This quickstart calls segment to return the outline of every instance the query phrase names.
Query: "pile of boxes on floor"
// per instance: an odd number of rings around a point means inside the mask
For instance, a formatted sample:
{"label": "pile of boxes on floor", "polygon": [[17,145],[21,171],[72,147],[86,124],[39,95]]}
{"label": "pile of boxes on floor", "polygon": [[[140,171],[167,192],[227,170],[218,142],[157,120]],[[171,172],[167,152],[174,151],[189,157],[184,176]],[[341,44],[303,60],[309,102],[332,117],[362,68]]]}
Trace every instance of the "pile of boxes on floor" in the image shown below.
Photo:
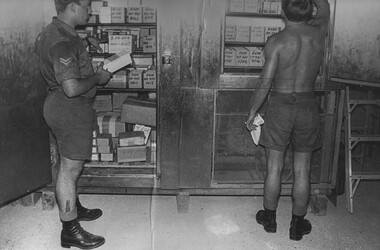
{"label": "pile of boxes on floor", "polygon": [[[110,108],[109,98],[103,99],[102,102],[96,102],[94,108],[97,109],[97,118],[98,130],[94,131],[92,161],[115,162],[121,163],[140,162],[156,163],[156,100],[139,98],[131,96],[125,96],[129,93],[114,93],[119,99],[115,102],[122,102],[121,106],[121,110],[115,110],[112,112],[103,112],[100,110],[106,110]],[[121,101],[120,98],[125,98]]]}
{"label": "pile of boxes on floor", "polygon": [[[234,25],[233,21],[229,22],[227,20],[225,30],[225,41],[228,45],[228,42],[257,43],[262,46],[235,47],[231,46],[225,48],[224,57],[224,61],[225,67],[262,67],[265,61],[262,44],[264,44],[270,36],[282,30],[282,27],[264,26],[254,25],[256,26]],[[281,15],[281,0],[230,0],[229,7],[229,13],[248,13],[274,15]]]}

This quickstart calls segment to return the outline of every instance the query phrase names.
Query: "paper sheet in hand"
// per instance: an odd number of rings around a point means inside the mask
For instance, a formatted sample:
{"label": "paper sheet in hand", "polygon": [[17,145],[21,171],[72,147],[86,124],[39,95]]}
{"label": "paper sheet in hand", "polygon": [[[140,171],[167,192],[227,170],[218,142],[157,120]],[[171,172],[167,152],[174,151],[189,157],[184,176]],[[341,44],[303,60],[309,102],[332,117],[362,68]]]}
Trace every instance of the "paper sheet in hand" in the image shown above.
{"label": "paper sheet in hand", "polygon": [[257,145],[258,145],[260,137],[261,131],[261,126],[264,122],[263,118],[258,114],[257,115],[254,120],[253,124],[257,125],[257,126],[255,130],[251,130],[251,135],[253,140],[256,146]]}
{"label": "paper sheet in hand", "polygon": [[112,73],[113,73],[122,68],[123,67],[127,66],[127,65],[132,63],[132,58],[131,60],[130,52],[126,51],[122,51],[118,53],[113,55],[110,57],[104,60],[104,64],[103,68],[107,70]]}

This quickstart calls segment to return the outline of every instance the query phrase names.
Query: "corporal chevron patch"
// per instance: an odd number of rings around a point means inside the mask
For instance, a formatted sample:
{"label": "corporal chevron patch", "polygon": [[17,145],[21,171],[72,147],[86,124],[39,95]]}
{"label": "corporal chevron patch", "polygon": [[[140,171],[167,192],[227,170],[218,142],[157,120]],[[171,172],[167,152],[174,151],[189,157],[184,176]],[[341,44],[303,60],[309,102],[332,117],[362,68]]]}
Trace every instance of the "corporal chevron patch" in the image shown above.
{"label": "corporal chevron patch", "polygon": [[69,64],[70,64],[70,63],[72,60],[72,58],[64,59],[65,58],[60,58],[60,62],[66,66]]}

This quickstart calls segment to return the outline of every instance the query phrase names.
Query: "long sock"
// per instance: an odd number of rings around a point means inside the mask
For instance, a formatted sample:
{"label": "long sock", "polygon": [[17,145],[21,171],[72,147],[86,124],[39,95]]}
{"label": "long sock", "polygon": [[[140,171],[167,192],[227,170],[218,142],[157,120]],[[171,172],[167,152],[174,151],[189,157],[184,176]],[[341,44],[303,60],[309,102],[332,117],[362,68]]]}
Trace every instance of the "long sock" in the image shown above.
{"label": "long sock", "polygon": [[295,220],[299,220],[297,221],[304,219],[304,218],[306,214],[305,214],[301,216],[293,214],[292,215],[292,220],[294,221]]}
{"label": "long sock", "polygon": [[264,207],[265,214],[267,214],[269,216],[276,216],[276,210],[274,210],[268,209]]}

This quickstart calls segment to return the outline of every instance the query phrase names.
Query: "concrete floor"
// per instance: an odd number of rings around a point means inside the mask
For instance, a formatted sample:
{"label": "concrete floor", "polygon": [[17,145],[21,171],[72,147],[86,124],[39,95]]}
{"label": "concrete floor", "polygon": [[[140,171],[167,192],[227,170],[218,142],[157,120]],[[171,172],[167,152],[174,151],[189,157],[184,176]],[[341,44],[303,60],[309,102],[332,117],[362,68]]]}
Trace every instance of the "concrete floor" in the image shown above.
{"label": "concrete floor", "polygon": [[[355,197],[354,214],[349,214],[344,208],[345,196],[339,196],[337,208],[329,202],[326,216],[317,216],[311,213],[307,215],[313,226],[313,231],[299,242],[290,241],[288,235],[291,206],[291,197],[281,197],[277,216],[278,230],[276,234],[268,234],[256,223],[254,218],[256,211],[262,207],[262,197],[225,197],[191,196],[188,214],[177,213],[176,196],[92,195],[81,195],[82,203],[89,207],[98,207],[103,209],[104,215],[96,221],[80,223],[85,229],[95,234],[100,234],[106,238],[106,243],[98,250],[233,250],[240,250],[251,249],[255,250],[312,249],[351,249],[355,250],[362,249],[380,249],[380,196],[378,191],[380,187],[380,182],[363,182],[359,186]],[[40,200],[34,207],[24,207],[20,205],[10,205],[0,208],[0,250],[50,250],[61,249],[59,240],[61,225],[58,219],[57,206],[51,211],[42,211],[42,205]]]}

